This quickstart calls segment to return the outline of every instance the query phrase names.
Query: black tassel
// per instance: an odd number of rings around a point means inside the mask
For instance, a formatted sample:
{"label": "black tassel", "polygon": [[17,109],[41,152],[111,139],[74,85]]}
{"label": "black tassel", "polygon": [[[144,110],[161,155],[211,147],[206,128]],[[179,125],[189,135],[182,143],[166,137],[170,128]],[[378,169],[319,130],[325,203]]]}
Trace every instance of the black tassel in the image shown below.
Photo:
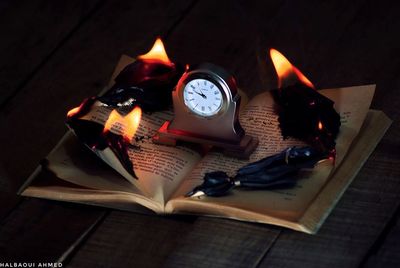
{"label": "black tassel", "polygon": [[203,184],[196,187],[186,195],[187,197],[200,195],[215,196],[222,196],[226,194],[235,187],[244,187],[256,189],[269,189],[293,187],[296,183],[296,175],[301,169],[308,168],[313,168],[317,162],[327,157],[327,155],[320,152],[311,147],[291,147],[279,153],[249,164],[237,170],[237,174],[232,178],[228,176],[225,172],[219,171],[207,173],[205,175]]}

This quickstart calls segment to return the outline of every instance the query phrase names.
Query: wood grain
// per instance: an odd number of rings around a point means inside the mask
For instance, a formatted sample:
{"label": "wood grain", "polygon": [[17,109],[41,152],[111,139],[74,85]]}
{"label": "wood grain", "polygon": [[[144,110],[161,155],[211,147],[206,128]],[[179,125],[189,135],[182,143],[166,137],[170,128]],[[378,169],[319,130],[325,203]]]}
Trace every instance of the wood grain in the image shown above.
{"label": "wood grain", "polygon": [[[267,254],[261,266],[276,267],[289,267],[303,265],[314,267],[334,266],[339,267],[351,267],[362,264],[370,249],[379,238],[399,204],[400,188],[398,181],[400,174],[400,158],[398,151],[400,142],[399,135],[400,125],[395,121],[383,140],[347,191],[316,237],[309,237],[285,230],[279,238],[274,246]],[[397,91],[399,80],[399,75],[397,59],[391,59],[393,53],[399,45],[399,40],[390,39],[400,22],[396,17],[397,4],[391,7],[387,6],[371,5],[366,1],[353,16],[342,35],[333,46],[339,51],[328,57],[330,65],[341,67],[336,71],[328,71],[331,67],[327,66],[325,70],[319,70],[321,79],[331,79],[332,83],[343,84],[361,84],[371,82],[377,83],[376,95],[372,107],[385,111],[394,121],[399,118]],[[377,72],[381,68],[386,72]]]}
{"label": "wood grain", "polygon": [[263,42],[261,34],[255,20],[263,20],[264,25],[270,23],[274,18],[276,13],[280,12],[284,5],[284,1],[265,1],[258,7],[264,11],[260,14],[251,14],[245,8],[252,3],[246,3],[239,1],[201,1],[191,13],[168,38],[168,48],[170,48],[171,58],[182,63],[197,64],[204,62],[212,62],[222,66],[235,75],[239,87],[244,90],[247,94],[252,95],[261,90],[272,89],[261,82],[263,81],[260,65],[266,65],[266,56],[268,44]]}
{"label": "wood grain", "polygon": [[56,262],[70,247],[74,245],[75,241],[105,215],[104,209],[67,204],[62,204],[55,202],[50,202],[38,199],[28,199],[15,209],[8,217],[1,227],[0,232],[0,260],[10,262],[18,261],[23,262]]}
{"label": "wood grain", "polygon": [[387,232],[383,233],[383,235],[374,245],[371,249],[364,263],[363,262],[363,267],[400,267],[400,243],[399,239],[400,235],[400,217],[399,210],[392,220],[392,224],[387,228]]}
{"label": "wood grain", "polygon": [[47,1],[9,1],[0,11],[0,33],[2,37],[2,42],[0,42],[0,58],[2,59],[0,63],[0,106],[2,106],[23,87],[51,56],[98,7],[100,2],[99,0],[90,0],[86,1],[65,1],[61,2]]}
{"label": "wood grain", "polygon": [[398,179],[399,173],[388,176],[384,166],[400,165],[400,160],[395,161],[379,153],[379,146],[377,151],[373,154],[326,221],[317,235],[311,236],[285,230],[281,234],[273,248],[266,255],[261,267],[294,267],[300,265],[311,267],[354,267],[359,265],[367,254],[370,248],[378,238],[399,203],[398,186]]}
{"label": "wood grain", "polygon": [[[399,22],[396,15],[398,4],[391,6],[377,6],[364,1],[357,1],[350,3],[338,2],[298,3],[278,5],[274,14],[267,14],[267,8],[262,4],[253,4],[241,3],[242,11],[252,23],[253,29],[248,25],[243,26],[250,33],[257,33],[252,41],[245,44],[258,52],[258,65],[248,60],[246,69],[260,70],[261,87],[274,88],[274,72],[269,62],[263,63],[266,55],[262,48],[275,47],[283,52],[319,87],[328,87],[373,83],[378,83],[377,95],[372,107],[384,110],[394,120],[399,118],[397,90],[399,80],[397,59],[391,60],[391,56],[399,45],[397,41],[391,41]],[[315,237],[300,234],[285,230],[263,260],[260,266],[322,266],[349,267],[360,264],[372,245],[378,238],[399,202],[400,187],[396,180],[399,173],[399,150],[399,125],[395,122],[382,144],[378,148],[334,212],[330,217],[321,232]],[[242,34],[240,28],[233,25],[233,29]],[[389,72],[375,72],[380,68]],[[234,41],[237,34],[234,30],[232,34]],[[233,65],[235,61],[223,64]],[[245,78],[238,81],[249,81]],[[258,92],[256,87],[253,92]]]}
{"label": "wood grain", "polygon": [[[190,267],[194,266],[229,267],[296,267],[303,266],[312,267],[397,266],[400,246],[397,240],[399,233],[398,216],[393,216],[400,206],[400,159],[399,88],[400,82],[398,50],[400,40],[396,38],[400,23],[398,17],[399,3],[393,2],[379,5],[373,1],[281,1],[210,1],[165,3],[160,1],[148,2],[105,2],[97,7],[87,20],[83,12],[70,19],[80,25],[66,38],[59,37],[25,48],[27,54],[38,52],[37,57],[24,59],[25,66],[15,65],[21,75],[28,78],[23,84],[0,77],[0,82],[17,92],[0,110],[0,125],[7,126],[7,132],[0,132],[1,187],[7,194],[1,197],[16,205],[7,195],[15,190],[66,131],[62,124],[66,110],[76,105],[85,97],[97,93],[105,84],[121,54],[136,55],[145,52],[151,45],[156,35],[166,36],[166,47],[171,59],[184,63],[195,63],[209,61],[222,65],[237,76],[239,85],[251,95],[276,86],[275,71],[267,57],[268,48],[274,47],[282,52],[319,87],[324,88],[372,83],[377,83],[377,91],[372,106],[383,111],[396,121],[316,236],[307,235],[269,226],[206,218],[186,217],[165,218],[112,211],[107,217],[105,210],[31,199],[24,200],[10,214],[11,205],[5,205],[0,212],[7,216],[0,225],[0,259],[35,260],[57,260],[66,251],[70,266],[149,266]],[[14,29],[26,33],[25,28],[13,20],[12,14],[27,14],[33,25],[42,25],[37,16],[25,10],[13,10],[8,16],[10,23],[1,24],[0,29]],[[29,40],[37,40],[48,29],[59,29],[67,33],[70,26],[61,22],[42,30],[33,31]],[[51,21],[57,19],[49,11],[42,16]],[[11,10],[11,5],[0,6],[0,15],[5,10]],[[15,37],[7,44],[17,44],[20,37]],[[35,3],[28,3],[20,7],[35,7]],[[58,11],[62,18],[70,14]],[[70,245],[80,244],[70,252]],[[47,46],[52,52],[45,52]]]}
{"label": "wood grain", "polygon": [[96,267],[100,266],[109,267],[133,266],[138,267],[229,267],[255,267],[258,261],[257,256],[261,256],[264,251],[273,243],[276,234],[274,230],[261,225],[242,223],[221,219],[211,219],[192,217],[167,217],[136,215],[129,213],[116,211],[111,213],[96,231],[81,248],[68,265],[70,267]]}
{"label": "wood grain", "polygon": [[[293,62],[300,63],[299,67],[313,73],[315,77],[327,80],[317,80],[317,84],[329,86],[336,83],[326,76],[330,71],[335,72],[334,66],[326,69],[319,68],[324,62],[329,63],[335,53],[335,45],[342,40],[342,31],[349,31],[348,27],[359,13],[364,11],[362,2],[357,2],[344,8],[344,4],[333,4],[307,5],[305,14],[299,14],[293,6],[274,3],[269,8],[249,7],[243,3],[238,6],[228,6],[224,1],[216,3],[200,3],[170,36],[167,41],[173,58],[191,63],[195,63],[208,60],[222,65],[236,74],[239,82],[249,93],[258,92],[262,86],[269,88],[273,87],[274,80],[262,80],[262,75],[273,77],[273,69],[267,68],[268,63],[262,61],[263,40],[267,46],[283,47],[290,55],[298,55]],[[354,211],[349,210],[359,197],[358,191],[346,193],[350,196],[346,204],[346,209],[335,211],[331,225],[327,225],[316,238],[286,231],[279,237],[273,247],[268,243],[262,252],[257,249],[257,243],[246,247],[247,251],[242,255],[243,248],[230,247],[229,256],[239,255],[243,259],[261,260],[263,252],[268,252],[260,265],[295,265],[299,264],[319,266],[330,265],[340,265],[351,266],[360,262],[382,230],[385,221],[394,211],[381,209],[397,206],[396,198],[385,200],[384,204],[375,205],[374,201],[365,203],[370,197],[367,193],[360,193],[362,202],[354,206]],[[224,256],[224,247],[217,242],[231,236],[234,240],[243,228],[235,228],[206,246],[204,242],[197,245],[191,242],[202,236],[204,241],[215,236],[213,229],[213,220],[202,218],[204,229],[201,234],[193,230],[188,237],[181,237],[185,246],[174,248],[173,253],[166,262],[172,266],[195,266],[203,260],[200,265],[206,260],[206,265],[215,266],[244,264],[233,259],[229,263],[229,258],[221,257],[221,263],[214,259],[218,255]],[[249,22],[266,19],[272,25],[281,26],[282,34],[273,28],[260,29]],[[78,254],[73,259],[76,263],[91,258],[91,265],[96,263],[96,254]],[[376,178],[385,173],[375,173],[365,186],[368,194],[375,186]],[[273,241],[279,234],[279,228],[262,236],[267,241]],[[324,19],[333,10],[342,15],[335,21]],[[252,9],[259,16],[239,15],[245,8]],[[366,222],[371,221],[371,218],[377,219],[372,228],[360,228]],[[129,258],[141,259],[142,253],[130,253]],[[386,180],[387,190],[392,189],[393,177]],[[227,24],[236,31],[225,32],[220,30]],[[307,29],[293,28],[296,23],[308,25]],[[92,252],[93,246],[89,239],[85,252]],[[327,33],[326,28],[334,25],[337,31]],[[108,240],[96,231],[95,237],[99,240]],[[355,238],[343,241],[339,235],[351,236]],[[203,20],[207,20],[213,27],[204,28]],[[217,9],[225,12],[217,18],[214,14]],[[357,246],[353,254],[342,254]],[[339,81],[339,83],[352,85],[354,81]],[[297,251],[290,250],[297,244],[292,241],[298,241]],[[277,250],[281,253],[280,258],[275,259]],[[341,219],[347,219],[348,225],[342,224]],[[257,76],[254,71],[260,70],[264,71]],[[371,205],[373,209],[368,213],[364,213]],[[114,261],[118,262],[119,256],[113,256]],[[380,158],[369,161],[370,166],[372,161],[378,162]],[[209,255],[214,262],[207,262]],[[286,238],[288,232],[293,238]],[[294,255],[288,257],[287,251]],[[300,50],[296,43],[301,43]],[[387,192],[380,193],[383,197]],[[175,56],[174,51],[180,51]],[[311,57],[313,63],[308,63]],[[367,230],[369,235],[364,236]],[[177,247],[174,243],[171,247]],[[376,193],[372,192],[374,198]],[[149,233],[147,239],[151,238]],[[359,211],[360,206],[363,210]]]}
{"label": "wood grain", "polygon": [[199,218],[194,225],[193,229],[190,234],[180,239],[182,244],[173,251],[164,264],[167,267],[257,267],[263,255],[272,247],[280,232],[280,228],[276,227],[254,224],[237,222],[224,219],[215,219]]}
{"label": "wood grain", "polygon": [[[162,264],[164,259],[170,254],[170,250],[179,243],[180,237],[186,235],[190,230],[190,226],[183,221],[153,216],[136,215],[133,217],[131,213],[121,212],[116,212],[111,213],[95,233],[90,238],[68,265],[71,267],[95,267],[101,265],[105,267],[135,266],[158,267]],[[102,256],[94,258],[93,252]],[[180,236],[175,234],[179,230]]]}
{"label": "wood grain", "polygon": [[[66,130],[64,123],[66,111],[78,105],[85,97],[97,94],[107,84],[115,65],[122,54],[135,55],[143,53],[151,46],[156,36],[167,32],[191,2],[179,5],[172,2],[138,3],[128,2],[108,3],[97,11],[88,22],[82,25],[75,33],[46,63],[26,85],[20,93],[8,102],[6,106],[0,111],[0,124],[9,126],[7,132],[0,132],[0,146],[2,150],[0,160],[4,165],[4,172],[9,176],[10,188],[17,189],[21,184],[34,169],[40,160],[46,155],[62,136]],[[21,168],[20,161],[22,156],[24,160]],[[144,24],[143,20],[150,21]]]}
{"label": "wood grain", "polygon": [[[130,234],[130,242],[126,240],[127,228],[123,228],[123,232],[113,233],[113,239],[109,242],[111,230],[122,228],[113,221],[109,222],[108,232],[102,229],[103,225],[93,234],[82,248],[71,260],[70,266],[93,266],[100,265],[105,262],[109,265],[119,266],[126,262],[140,266],[157,266],[161,264],[172,267],[196,267],[204,266],[221,267],[230,266],[235,267],[256,266],[265,252],[269,249],[278,234],[280,229],[267,226],[204,218],[200,217],[193,222],[171,222],[167,220],[159,219],[148,222],[146,226],[141,228],[140,236],[135,233]],[[222,65],[237,75],[240,84],[251,83],[255,88],[260,86],[260,81],[253,72],[257,63],[253,44],[248,42],[256,33],[251,30],[241,16],[239,7],[230,5],[228,1],[201,1],[191,10],[180,24],[166,37],[166,47],[171,59],[183,63],[195,64],[204,61],[209,61]],[[178,236],[168,243],[162,236],[154,237],[153,231],[146,231],[160,228],[160,221],[171,226],[170,230]],[[108,260],[99,257],[100,244],[107,240],[107,247],[113,248],[118,247],[118,251],[109,256]],[[162,245],[161,252],[147,248],[149,242]],[[137,215],[131,214],[124,216],[124,221],[136,221]],[[229,25],[237,31],[220,31]],[[178,230],[191,230],[186,236]],[[131,250],[141,244],[144,250]],[[224,10],[220,15],[215,15],[218,10]],[[114,217],[123,217],[117,213]],[[247,246],[244,250],[242,242]],[[124,243],[120,248],[119,243]]]}
{"label": "wood grain", "polygon": [[18,196],[14,193],[9,193],[11,192],[1,190],[0,193],[0,205],[1,203],[0,210],[0,223],[1,225],[1,220],[5,218],[6,216],[10,214],[10,213],[14,208],[18,206],[18,205],[21,201],[20,197]]}
{"label": "wood grain", "polygon": [[[64,123],[66,110],[79,104],[83,98],[96,94],[107,84],[115,65],[121,54],[137,55],[146,52],[157,35],[162,35],[177,23],[186,9],[190,7],[191,2],[182,3],[157,1],[152,3],[127,1],[116,3],[107,2],[92,15],[90,20],[81,25],[74,33],[40,68],[18,94],[8,101],[0,112],[0,124],[8,127],[6,132],[0,132],[0,145],[2,149],[0,160],[4,167],[2,179],[2,184],[7,185],[7,192],[15,192],[33,170],[40,160],[48,154],[66,130]],[[87,211],[81,206],[45,201],[26,199],[3,220],[0,229],[0,245],[5,251],[0,259],[21,260],[54,261],[65,257],[64,252],[70,253],[69,245],[82,240],[82,236],[88,235],[87,231],[102,219],[105,210],[92,208]],[[14,242],[10,241],[23,229]],[[60,246],[53,245],[55,240]]]}
{"label": "wood grain", "polygon": [[[2,1],[0,4],[0,33],[2,37],[0,44],[0,90],[0,117],[8,112],[2,109],[11,98],[24,88],[24,86],[57,50],[91,14],[98,8],[100,1],[96,0],[89,0],[87,1],[70,1],[59,3],[48,1]],[[19,198],[15,195],[16,189],[16,185],[12,183],[12,179],[9,175],[9,170],[6,171],[4,164],[9,168],[8,163],[1,161],[0,166],[0,189],[1,193],[0,197],[2,205],[0,211],[0,220],[13,208],[19,204]],[[8,148],[12,150],[8,143],[9,137],[2,136],[2,148]],[[21,163],[15,160],[14,165],[20,169]],[[12,128],[13,123],[9,124],[2,124],[2,126],[7,126],[7,129]],[[3,159],[9,157],[5,154],[7,150],[2,151]]]}

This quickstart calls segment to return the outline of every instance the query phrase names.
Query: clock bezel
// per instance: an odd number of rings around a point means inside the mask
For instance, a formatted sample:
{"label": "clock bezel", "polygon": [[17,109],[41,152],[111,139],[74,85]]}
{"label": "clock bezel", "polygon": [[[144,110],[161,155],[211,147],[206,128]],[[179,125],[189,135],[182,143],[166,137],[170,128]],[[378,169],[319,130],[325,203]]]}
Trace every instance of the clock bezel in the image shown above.
{"label": "clock bezel", "polygon": [[[217,73],[211,70],[201,69],[197,69],[184,74],[184,75],[177,86],[178,92],[179,92],[178,96],[180,101],[187,112],[198,117],[208,119],[214,118],[219,116],[223,114],[228,110],[229,104],[232,100],[232,93],[228,86],[227,82]],[[196,112],[189,108],[185,101],[184,96],[184,90],[187,84],[191,81],[196,79],[203,79],[212,82],[218,89],[221,93],[222,97],[222,102],[220,108],[217,113],[211,115],[201,114]]]}

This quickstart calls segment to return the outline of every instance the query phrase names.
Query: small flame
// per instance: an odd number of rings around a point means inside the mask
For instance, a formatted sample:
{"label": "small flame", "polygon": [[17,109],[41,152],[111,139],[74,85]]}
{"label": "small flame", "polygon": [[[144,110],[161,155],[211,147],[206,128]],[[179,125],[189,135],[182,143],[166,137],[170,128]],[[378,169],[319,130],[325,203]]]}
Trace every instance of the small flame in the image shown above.
{"label": "small flame", "polygon": [[146,60],[150,60],[160,61],[164,63],[164,64],[171,65],[172,63],[168,57],[168,56],[164,47],[164,45],[161,39],[159,38],[157,38],[153,46],[149,52],[143,55],[138,56],[138,59]]}
{"label": "small flame", "polygon": [[105,123],[103,133],[105,133],[109,131],[113,128],[118,130],[122,132],[123,137],[129,142],[132,140],[136,132],[140,122],[142,112],[140,107],[135,107],[132,111],[125,116],[120,115],[117,110],[113,110],[110,114],[106,122]]}
{"label": "small flame", "polygon": [[277,50],[272,48],[270,51],[270,56],[273,62],[274,66],[279,78],[278,83],[279,88],[290,85],[296,82],[292,80],[303,82],[302,83],[309,87],[314,88],[314,87],[310,80],[304,75],[293,65],[289,61],[284,55]]}
{"label": "small flame", "polygon": [[67,112],[67,117],[69,118],[73,117],[78,114],[87,103],[89,100],[90,99],[86,99],[77,107],[73,108]]}
{"label": "small flame", "polygon": [[67,116],[68,117],[70,118],[74,116],[79,113],[79,112],[81,108],[81,106],[73,108],[72,109],[68,111]]}
{"label": "small flame", "polygon": [[318,124],[318,129],[321,130],[323,129],[323,125],[321,121],[319,121]]}

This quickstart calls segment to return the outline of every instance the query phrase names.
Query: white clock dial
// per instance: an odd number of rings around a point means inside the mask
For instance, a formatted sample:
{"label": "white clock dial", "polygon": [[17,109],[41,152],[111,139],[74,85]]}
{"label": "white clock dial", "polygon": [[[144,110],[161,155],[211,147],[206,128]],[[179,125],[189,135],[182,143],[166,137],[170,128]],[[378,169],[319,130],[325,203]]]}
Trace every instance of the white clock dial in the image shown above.
{"label": "white clock dial", "polygon": [[222,107],[223,99],[222,93],[218,87],[211,81],[199,78],[190,81],[185,87],[183,91],[184,102],[187,107],[193,112],[199,115],[204,116],[211,116],[217,114]]}

